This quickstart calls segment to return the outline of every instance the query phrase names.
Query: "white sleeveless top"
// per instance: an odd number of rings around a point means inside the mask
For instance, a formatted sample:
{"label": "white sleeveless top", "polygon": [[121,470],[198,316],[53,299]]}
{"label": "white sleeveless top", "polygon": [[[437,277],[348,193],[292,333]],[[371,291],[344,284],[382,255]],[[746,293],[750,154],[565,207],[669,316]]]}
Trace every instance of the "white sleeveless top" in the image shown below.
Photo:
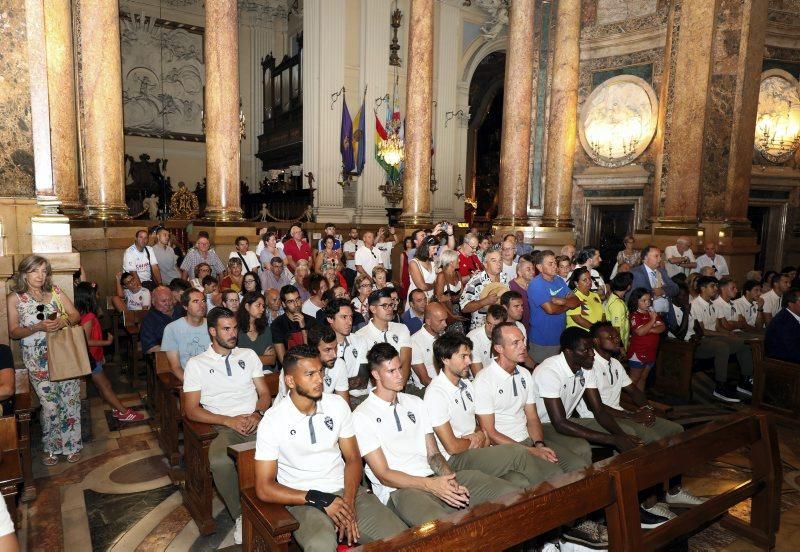
{"label": "white sleeveless top", "polygon": [[[421,262],[417,259],[413,259],[410,261],[416,263],[423,277],[423,281],[431,286],[433,286],[436,279],[436,274],[433,261],[431,261],[431,269],[427,270]],[[409,277],[410,283],[407,298],[406,310],[408,309],[408,305],[411,292],[418,288],[411,277]],[[433,296],[434,291],[433,287],[425,293],[429,301]]]}

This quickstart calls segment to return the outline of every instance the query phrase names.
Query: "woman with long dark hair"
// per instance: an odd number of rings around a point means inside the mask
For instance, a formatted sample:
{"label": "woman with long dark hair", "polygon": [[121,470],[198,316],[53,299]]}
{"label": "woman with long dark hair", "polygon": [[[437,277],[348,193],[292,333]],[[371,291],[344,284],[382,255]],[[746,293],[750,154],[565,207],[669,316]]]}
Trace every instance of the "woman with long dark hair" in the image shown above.
{"label": "woman with long dark hair", "polygon": [[258,354],[265,369],[273,366],[276,361],[275,350],[273,346],[272,335],[265,316],[266,304],[264,296],[259,292],[246,292],[243,297],[236,315],[238,324],[238,347],[249,348]]}

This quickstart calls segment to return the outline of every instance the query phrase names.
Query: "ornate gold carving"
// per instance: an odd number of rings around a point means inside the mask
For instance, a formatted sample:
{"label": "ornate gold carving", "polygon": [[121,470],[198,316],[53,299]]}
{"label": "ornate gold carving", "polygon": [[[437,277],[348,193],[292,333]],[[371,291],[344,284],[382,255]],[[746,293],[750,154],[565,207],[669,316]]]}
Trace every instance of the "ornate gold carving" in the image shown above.
{"label": "ornate gold carving", "polygon": [[174,193],[170,201],[170,217],[181,219],[195,219],[199,214],[199,203],[196,194],[187,189],[185,183],[180,182],[178,191]]}

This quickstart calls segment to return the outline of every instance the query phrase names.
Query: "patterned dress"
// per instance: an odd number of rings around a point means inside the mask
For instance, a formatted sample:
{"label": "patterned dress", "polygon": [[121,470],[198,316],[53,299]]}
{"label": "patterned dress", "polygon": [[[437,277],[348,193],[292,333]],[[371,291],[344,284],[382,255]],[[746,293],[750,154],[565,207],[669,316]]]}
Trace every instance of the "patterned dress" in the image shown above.
{"label": "patterned dress", "polygon": [[[39,331],[21,339],[22,360],[29,373],[29,379],[41,403],[40,419],[42,428],[43,449],[46,454],[59,454],[70,455],[82,450],[80,407],[80,391],[79,378],[55,382],[49,380],[47,343],[46,332]],[[49,303],[40,303],[28,293],[18,294],[19,300],[17,307],[20,327],[29,327],[41,322],[37,315],[43,314],[45,318],[59,309],[55,298],[56,288],[54,288]]]}

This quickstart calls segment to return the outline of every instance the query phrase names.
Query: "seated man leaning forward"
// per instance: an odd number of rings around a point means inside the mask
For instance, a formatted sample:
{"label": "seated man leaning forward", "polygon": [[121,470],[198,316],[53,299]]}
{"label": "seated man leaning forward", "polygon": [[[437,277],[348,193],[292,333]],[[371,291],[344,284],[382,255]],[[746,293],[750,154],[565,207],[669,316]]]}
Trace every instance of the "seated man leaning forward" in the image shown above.
{"label": "seated man leaning forward", "polygon": [[387,538],[405,529],[405,524],[373,495],[360,485],[363,471],[349,406],[339,395],[324,392],[324,372],[317,348],[302,344],[289,350],[284,358],[283,366],[285,383],[290,390],[289,396],[267,412],[258,428],[255,475],[257,497],[267,502],[286,505],[301,526],[293,535],[303,551],[334,551],[339,540],[349,545]]}
{"label": "seated man leaning forward", "polygon": [[367,355],[367,361],[376,385],[375,390],[354,410],[354,422],[359,448],[367,464],[366,473],[372,483],[373,490],[382,503],[388,505],[411,527],[441,517],[472,504],[479,504],[519,489],[510,483],[475,470],[453,471],[440,452],[422,399],[403,393],[405,381],[398,352],[389,343],[378,343],[371,348]]}
{"label": "seated man leaning forward", "polygon": [[453,470],[474,469],[516,484],[523,488],[534,485],[545,479],[562,472],[558,465],[530,454],[526,447],[514,444],[492,446],[485,432],[476,427],[475,408],[475,391],[472,384],[468,379],[472,352],[471,340],[462,334],[452,332],[443,334],[433,343],[433,361],[438,372],[426,389],[424,401],[433,429],[443,455]]}
{"label": "seated man leaning forward", "polygon": [[271,400],[259,357],[252,349],[237,348],[238,329],[236,316],[228,308],[216,307],[208,313],[207,323],[212,345],[205,351],[187,361],[183,386],[185,405],[185,414],[190,420],[213,425],[218,435],[211,443],[208,454],[214,483],[232,517],[236,522],[234,538],[237,544],[241,543],[241,510],[238,481],[235,464],[227,455],[227,446],[255,440],[255,432]]}

